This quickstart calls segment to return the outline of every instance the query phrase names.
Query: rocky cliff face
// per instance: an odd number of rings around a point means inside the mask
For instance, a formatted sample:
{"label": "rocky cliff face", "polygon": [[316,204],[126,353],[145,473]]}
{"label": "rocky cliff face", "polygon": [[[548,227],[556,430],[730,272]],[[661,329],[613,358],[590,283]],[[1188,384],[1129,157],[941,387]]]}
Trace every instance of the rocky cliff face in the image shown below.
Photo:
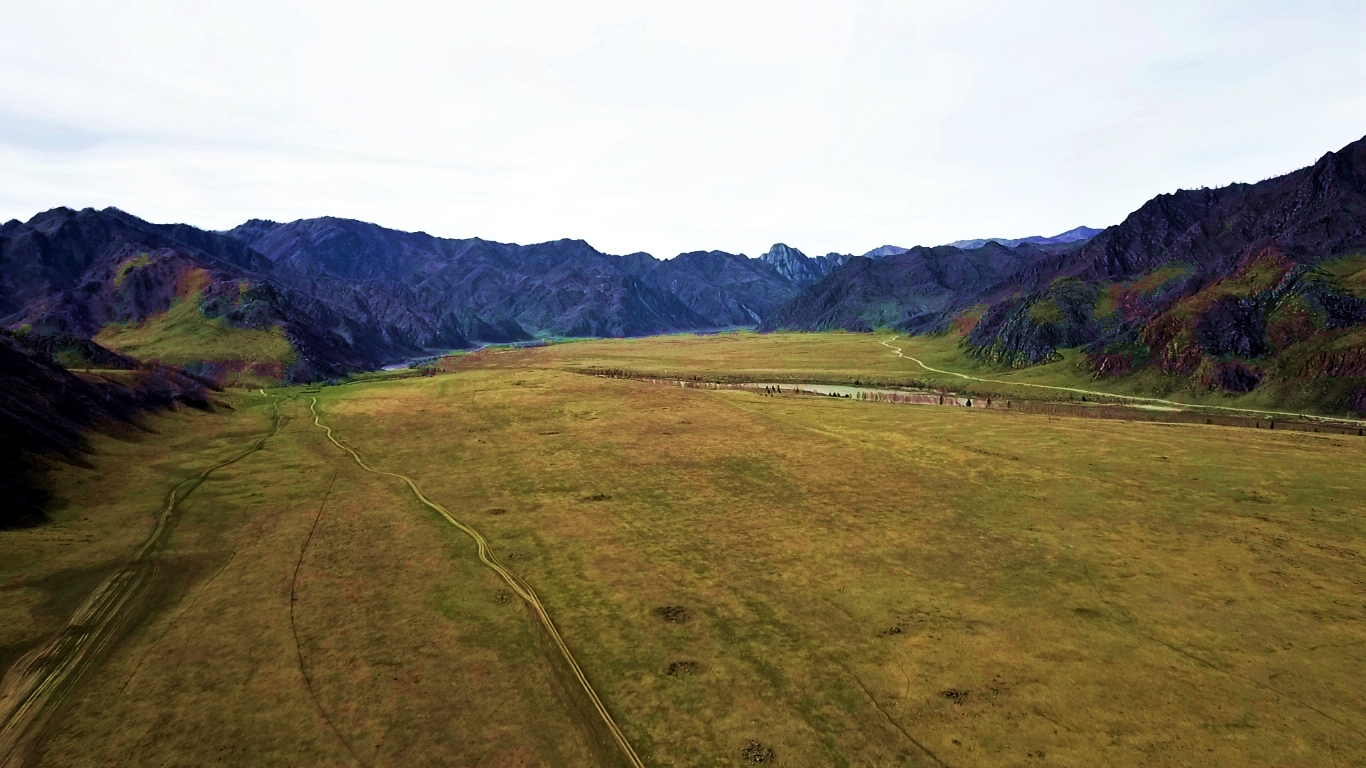
{"label": "rocky cliff face", "polygon": [[809,257],[799,250],[778,242],[772,246],[769,251],[759,257],[760,261],[770,265],[781,275],[799,288],[808,286],[824,278],[837,268],[847,262],[850,257],[838,254],[828,254],[824,256]]}

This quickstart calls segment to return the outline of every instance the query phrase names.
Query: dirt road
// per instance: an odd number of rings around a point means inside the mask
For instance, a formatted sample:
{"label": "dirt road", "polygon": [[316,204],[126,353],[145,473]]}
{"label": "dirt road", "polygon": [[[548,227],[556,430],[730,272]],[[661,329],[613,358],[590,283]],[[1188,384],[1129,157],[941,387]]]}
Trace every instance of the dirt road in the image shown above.
{"label": "dirt road", "polygon": [[205,469],[172,488],[154,529],[128,563],[102,581],[77,609],[67,623],[48,641],[16,660],[0,681],[0,768],[17,768],[22,765],[46,721],[102,650],[117,638],[119,629],[157,572],[157,558],[151,557],[165,542],[165,533],[180,503],[217,470],[235,463],[264,447],[266,441],[278,433],[282,423],[278,397],[272,405],[271,425],[267,433],[242,451]]}
{"label": "dirt road", "polygon": [[318,398],[314,397],[309,402],[315,425],[324,430],[332,443],[349,454],[360,467],[365,471],[402,480],[421,503],[435,511],[451,524],[475,541],[481,562],[498,574],[533,610],[574,676],[591,702],[599,717],[628,762],[637,768],[645,767],[623,732],[619,728],[578,664],[533,588],[525,581],[498,561],[486,539],[475,529],[459,520],[446,508],[428,498],[413,479],[405,475],[373,468],[353,449],[339,441],[330,427],[322,423],[316,408]]}
{"label": "dirt road", "polygon": [[1143,403],[1155,404],[1173,408],[1177,410],[1212,409],[1239,413],[1354,424],[1359,425],[1366,425],[1366,420],[1360,420],[1337,418],[1329,418],[1297,413],[1243,408],[1213,405],[1193,405],[1157,398],[1125,395],[1074,388],[976,377],[957,372],[933,368],[916,358],[903,353],[902,348],[890,345],[900,336],[895,336],[880,343],[892,350],[897,356],[915,363],[926,371],[951,376],[970,381],[1026,387]]}

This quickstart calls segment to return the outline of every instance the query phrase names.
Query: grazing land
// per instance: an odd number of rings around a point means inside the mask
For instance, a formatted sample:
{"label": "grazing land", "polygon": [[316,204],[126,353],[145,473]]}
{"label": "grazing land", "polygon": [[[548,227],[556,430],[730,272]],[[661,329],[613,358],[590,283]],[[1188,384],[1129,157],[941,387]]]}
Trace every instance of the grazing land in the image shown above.
{"label": "grazing land", "polygon": [[[260,450],[218,470],[181,502],[159,559],[159,580],[68,695],[52,702],[50,719],[23,759],[42,765],[259,763],[498,766],[627,764],[555,646],[514,588],[479,558],[474,541],[396,479],[367,472],[315,425],[310,410],[375,469],[401,474],[489,542],[494,558],[535,590],[590,684],[645,765],[1353,765],[1366,759],[1366,608],[1361,587],[1366,545],[1366,439],[1333,435],[1098,420],[672,386],[582,375],[574,369],[615,368],[680,376],[891,383],[928,376],[866,334],[741,334],[578,343],[465,355],[442,362],[445,374],[230,395],[234,409],[149,419],[150,436],[100,438],[90,465],[56,472],[63,503],[49,528],[0,533],[6,661],[36,646],[148,536],[171,488],[268,434],[276,407],[279,429]],[[951,340],[914,340],[928,365],[954,370]]]}
{"label": "grazing land", "polygon": [[1357,414],[1324,412],[1315,404],[1318,391],[1312,383],[1290,394],[1270,388],[1236,396],[1201,386],[1187,377],[1164,374],[1154,367],[1121,376],[1097,376],[1078,349],[1062,350],[1056,362],[1019,368],[994,364],[964,355],[959,332],[909,337],[889,333],[755,333],[742,331],[709,335],[684,334],[637,339],[605,339],[562,344],[515,353],[494,349],[448,360],[442,367],[452,371],[471,366],[518,366],[528,359],[570,370],[615,369],[634,374],[726,381],[814,382],[944,388],[967,394],[1044,400],[1079,399],[1083,392],[1123,397],[1160,398],[1192,407],[1232,408],[1357,419]]}

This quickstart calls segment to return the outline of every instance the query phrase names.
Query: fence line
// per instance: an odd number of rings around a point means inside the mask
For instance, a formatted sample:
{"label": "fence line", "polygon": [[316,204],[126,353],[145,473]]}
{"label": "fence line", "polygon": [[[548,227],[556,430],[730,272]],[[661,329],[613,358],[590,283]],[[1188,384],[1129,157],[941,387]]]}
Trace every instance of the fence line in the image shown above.
{"label": "fence line", "polygon": [[[587,375],[704,390],[768,390],[773,394],[831,397],[897,404],[953,406],[1068,417],[1179,424],[1197,424],[1358,436],[1366,436],[1363,427],[1313,420],[1254,418],[1198,412],[1199,405],[1189,407],[1193,410],[1158,410],[1131,406],[1097,403],[1069,403],[962,394],[948,391],[895,391],[851,385],[707,381],[698,376],[682,378],[652,376],[619,369],[582,369],[575,371]],[[823,392],[813,388],[831,389],[836,387],[853,391],[847,393]]]}

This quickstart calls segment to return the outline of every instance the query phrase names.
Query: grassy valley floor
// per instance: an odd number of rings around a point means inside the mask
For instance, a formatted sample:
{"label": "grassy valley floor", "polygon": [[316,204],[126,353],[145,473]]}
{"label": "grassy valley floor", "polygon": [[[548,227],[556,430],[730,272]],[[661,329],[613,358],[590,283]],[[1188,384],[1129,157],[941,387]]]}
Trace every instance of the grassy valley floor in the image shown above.
{"label": "grassy valley floor", "polygon": [[[279,390],[284,423],[262,450],[216,472],[184,502],[143,610],[60,705],[26,760],[39,765],[155,764],[600,765],[622,760],[526,607],[478,557],[471,539],[418,501],[401,481],[364,472],[313,424],[307,403],[375,468],[411,476],[429,497],[484,534],[498,559],[535,588],[587,677],[646,765],[740,765],[775,758],[778,765],[1351,765],[1366,762],[1366,609],[1362,589],[1366,439],[1301,433],[1053,418],[1007,412],[700,390],[578,375],[568,369],[592,366],[763,375],[900,375],[907,365],[862,335],[751,338],[773,345],[769,356],[722,337],[590,342],[459,357],[449,375],[363,382],[314,392]],[[103,440],[91,467],[60,470],[64,505],[50,528],[0,533],[0,609],[27,628],[2,639],[11,659],[40,640],[107,570],[144,538],[171,485],[266,434],[271,398],[238,393],[235,412],[160,416],[155,439]]]}
{"label": "grassy valley floor", "polygon": [[440,366],[448,371],[471,367],[517,367],[528,361],[569,370],[617,369],[630,373],[676,377],[697,376],[706,380],[830,383],[945,388],[966,394],[1036,400],[1080,399],[1082,390],[1122,397],[1162,398],[1190,407],[1233,408],[1352,418],[1352,414],[1322,411],[1317,405],[1330,379],[1307,380],[1291,390],[1272,384],[1236,396],[1200,386],[1191,378],[1166,374],[1151,366],[1120,377],[1098,377],[1087,366],[1079,350],[1061,350],[1061,361],[1022,368],[1011,368],[975,360],[961,352],[958,333],[910,337],[888,333],[756,333],[741,331],[710,335],[683,334],[642,339],[607,339],[575,342],[522,351],[492,349],[447,359]]}

